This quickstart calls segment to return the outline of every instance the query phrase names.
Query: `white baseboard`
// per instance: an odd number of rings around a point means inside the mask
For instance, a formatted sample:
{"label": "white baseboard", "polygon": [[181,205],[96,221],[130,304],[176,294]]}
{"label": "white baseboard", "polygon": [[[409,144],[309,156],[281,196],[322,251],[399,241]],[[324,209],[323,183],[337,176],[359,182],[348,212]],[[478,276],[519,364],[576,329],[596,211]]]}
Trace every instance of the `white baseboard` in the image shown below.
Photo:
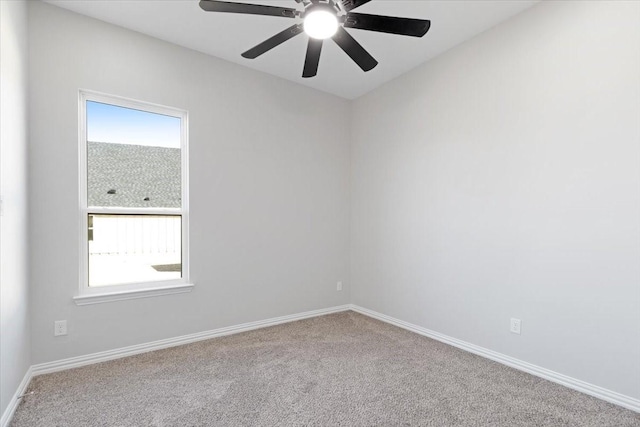
{"label": "white baseboard", "polygon": [[227,327],[177,337],[95,353],[87,355],[38,364],[32,366],[32,375],[35,376],[69,369],[102,362],[148,352],[191,343],[222,336],[229,335],[290,322],[323,315],[350,310],[350,305],[345,305],[284,316]]}
{"label": "white baseboard", "polygon": [[352,304],[311,311],[252,322],[168,339],[80,356],[31,366],[28,370],[0,420],[0,427],[8,426],[19,403],[19,397],[25,392],[32,377],[38,375],[65,370],[143,353],[252,330],[343,311],[351,310],[470,352],[556,383],[640,413],[640,400],[561,374],[455,338]]}
{"label": "white baseboard", "polygon": [[9,425],[14,413],[20,402],[20,398],[25,392],[30,382],[33,375],[32,372],[32,367],[29,367],[23,378],[16,391],[12,397],[0,420],[0,427],[6,427]]}
{"label": "white baseboard", "polygon": [[640,400],[564,375],[482,347],[406,322],[359,306],[351,304],[350,307],[353,311],[402,328],[489,359],[522,371],[606,401],[640,413]]}
{"label": "white baseboard", "polygon": [[251,322],[173,338],[111,350],[50,362],[33,365],[29,368],[22,381],[11,400],[0,421],[0,427],[7,427],[9,424],[20,401],[19,397],[25,392],[31,379],[35,376],[79,367],[148,352],[191,343],[208,339],[257,329],[328,314],[350,310],[350,305],[346,305],[333,307]]}

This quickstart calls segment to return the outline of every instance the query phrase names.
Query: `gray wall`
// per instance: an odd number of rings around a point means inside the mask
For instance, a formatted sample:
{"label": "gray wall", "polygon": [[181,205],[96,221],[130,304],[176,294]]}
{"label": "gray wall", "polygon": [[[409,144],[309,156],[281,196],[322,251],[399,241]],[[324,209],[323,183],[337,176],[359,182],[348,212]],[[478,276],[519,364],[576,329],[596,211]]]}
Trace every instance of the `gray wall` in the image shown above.
{"label": "gray wall", "polygon": [[[544,2],[354,102],[352,165],[352,303],[640,399],[640,2]],[[522,318],[522,335],[509,334],[509,317]]]}
{"label": "gray wall", "polygon": [[27,33],[27,3],[22,1],[0,1],[0,73],[2,84],[0,91],[0,193],[2,197],[2,213],[0,220],[0,414],[3,414],[30,365],[30,343],[27,235],[27,138],[27,86],[28,80]]}
{"label": "gray wall", "polygon": [[[30,2],[30,114],[31,136],[30,167],[33,364],[40,363],[247,322],[344,304],[349,301],[348,289],[336,292],[336,281],[348,281],[349,168],[349,102],[136,33],[39,2]],[[78,101],[79,87],[189,110],[190,119],[191,277],[196,286],[192,293],[77,307],[71,299],[78,291]],[[69,336],[53,337],[53,321],[61,319],[69,320]]]}
{"label": "gray wall", "polygon": [[[31,165],[30,181],[33,364],[256,320],[351,302],[636,398],[640,397],[640,181],[640,68],[638,2],[544,2],[351,104],[318,92],[35,1],[30,5]],[[191,254],[194,293],[78,307],[71,301],[78,288],[77,91],[81,87],[187,109],[191,119]],[[52,322],[69,319],[69,336],[53,338]],[[523,319],[522,336],[508,333],[509,317]],[[335,281],[345,280],[345,292],[335,292]]]}

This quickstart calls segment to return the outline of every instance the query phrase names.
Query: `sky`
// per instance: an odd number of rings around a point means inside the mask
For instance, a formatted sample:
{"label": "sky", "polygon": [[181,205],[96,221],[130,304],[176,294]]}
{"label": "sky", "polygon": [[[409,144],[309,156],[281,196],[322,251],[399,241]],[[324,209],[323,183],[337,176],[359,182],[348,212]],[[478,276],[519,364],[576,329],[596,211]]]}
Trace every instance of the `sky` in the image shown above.
{"label": "sky", "polygon": [[87,124],[87,140],[94,142],[103,142],[152,146],[180,148],[180,118],[131,109],[87,100],[86,108]]}

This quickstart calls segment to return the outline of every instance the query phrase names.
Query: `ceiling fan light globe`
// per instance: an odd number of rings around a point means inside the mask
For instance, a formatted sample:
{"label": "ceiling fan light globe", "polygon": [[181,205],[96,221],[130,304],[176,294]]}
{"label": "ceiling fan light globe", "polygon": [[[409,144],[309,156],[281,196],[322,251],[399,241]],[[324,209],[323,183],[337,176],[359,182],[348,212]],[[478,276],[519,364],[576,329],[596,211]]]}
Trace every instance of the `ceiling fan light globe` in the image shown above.
{"label": "ceiling fan light globe", "polygon": [[338,28],[338,21],[336,15],[326,10],[317,10],[309,13],[304,20],[304,32],[310,37],[317,39],[326,39],[332,37],[336,32]]}

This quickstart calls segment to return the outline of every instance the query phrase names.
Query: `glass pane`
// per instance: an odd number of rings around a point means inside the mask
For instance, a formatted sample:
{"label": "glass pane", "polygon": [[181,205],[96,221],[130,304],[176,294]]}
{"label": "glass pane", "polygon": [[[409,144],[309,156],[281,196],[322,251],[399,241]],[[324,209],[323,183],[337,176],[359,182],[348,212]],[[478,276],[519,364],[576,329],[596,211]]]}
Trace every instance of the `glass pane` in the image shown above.
{"label": "glass pane", "polygon": [[88,206],[103,207],[146,207],[181,208],[181,122],[180,118],[95,102],[86,101],[87,139]]}
{"label": "glass pane", "polygon": [[182,277],[181,252],[181,215],[103,215],[91,214],[89,218],[93,239],[89,241],[89,287],[178,279]]}

